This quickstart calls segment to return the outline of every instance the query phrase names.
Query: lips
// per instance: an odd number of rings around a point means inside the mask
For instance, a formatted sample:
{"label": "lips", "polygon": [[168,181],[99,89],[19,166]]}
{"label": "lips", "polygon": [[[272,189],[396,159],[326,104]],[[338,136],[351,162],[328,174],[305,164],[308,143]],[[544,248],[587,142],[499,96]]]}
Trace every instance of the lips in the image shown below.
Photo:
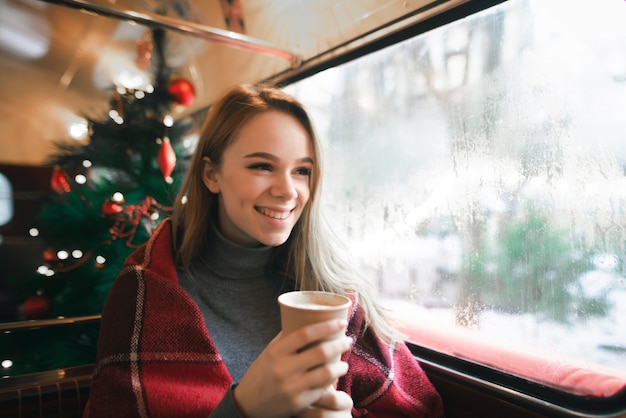
{"label": "lips", "polygon": [[287,218],[290,214],[292,210],[284,211],[277,211],[266,208],[261,208],[257,207],[256,210],[260,213],[266,216],[270,217],[274,219],[283,220]]}

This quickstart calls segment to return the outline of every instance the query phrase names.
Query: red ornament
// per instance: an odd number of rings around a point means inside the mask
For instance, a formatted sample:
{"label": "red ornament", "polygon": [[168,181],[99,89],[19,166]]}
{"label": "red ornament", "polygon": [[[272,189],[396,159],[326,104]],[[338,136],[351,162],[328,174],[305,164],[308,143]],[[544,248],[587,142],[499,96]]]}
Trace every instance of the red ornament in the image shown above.
{"label": "red ornament", "polygon": [[43,260],[49,263],[55,261],[57,261],[57,257],[55,252],[53,249],[47,248],[43,253]]}
{"label": "red ornament", "polygon": [[51,186],[54,191],[58,194],[69,193],[71,189],[69,184],[63,172],[58,168],[54,168],[51,177]]}
{"label": "red ornament", "polygon": [[164,138],[158,153],[157,160],[162,173],[165,180],[169,178],[174,169],[176,162],[176,155],[172,146],[168,138]]}
{"label": "red ornament", "polygon": [[168,92],[174,101],[179,104],[187,106],[193,102],[195,98],[195,90],[193,86],[190,82],[186,80],[181,78],[173,81],[169,84],[168,88]]}
{"label": "red ornament", "polygon": [[122,206],[114,202],[109,201],[105,201],[102,205],[101,208],[101,213],[104,215],[108,216],[116,214],[122,212],[123,208]]}
{"label": "red ornament", "polygon": [[43,295],[32,295],[25,300],[23,306],[23,311],[24,315],[27,320],[40,319],[46,318],[51,314],[52,310],[52,302],[47,296]]}

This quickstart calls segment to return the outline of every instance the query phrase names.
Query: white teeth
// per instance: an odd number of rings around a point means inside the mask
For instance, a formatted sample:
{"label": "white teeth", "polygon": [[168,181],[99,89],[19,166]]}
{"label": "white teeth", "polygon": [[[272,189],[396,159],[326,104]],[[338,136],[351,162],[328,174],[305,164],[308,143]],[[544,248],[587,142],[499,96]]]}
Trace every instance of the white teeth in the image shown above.
{"label": "white teeth", "polygon": [[289,212],[280,212],[274,211],[264,208],[258,208],[258,211],[263,214],[272,218],[280,220],[285,219],[289,216]]}

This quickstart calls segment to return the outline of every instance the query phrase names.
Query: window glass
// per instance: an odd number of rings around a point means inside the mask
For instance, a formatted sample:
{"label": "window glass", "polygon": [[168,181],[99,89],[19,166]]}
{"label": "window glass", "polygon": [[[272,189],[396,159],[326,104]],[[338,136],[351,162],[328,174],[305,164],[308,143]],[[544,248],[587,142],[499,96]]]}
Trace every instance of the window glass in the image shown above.
{"label": "window glass", "polygon": [[7,177],[0,172],[0,227],[5,225],[9,223],[13,217],[13,203],[12,188],[10,183]]}
{"label": "window glass", "polygon": [[320,137],[328,145],[324,196],[363,269],[378,285],[409,340],[583,395],[610,396],[626,386],[626,140],[626,117],[626,5],[625,1],[513,0],[300,81],[286,88],[312,111]]}

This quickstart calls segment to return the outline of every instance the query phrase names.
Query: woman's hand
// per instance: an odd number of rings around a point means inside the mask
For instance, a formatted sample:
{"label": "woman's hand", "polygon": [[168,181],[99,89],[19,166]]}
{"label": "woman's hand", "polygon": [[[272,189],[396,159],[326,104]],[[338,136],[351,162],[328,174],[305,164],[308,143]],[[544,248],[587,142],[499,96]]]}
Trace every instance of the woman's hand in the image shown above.
{"label": "woman's hand", "polygon": [[[295,416],[309,407],[322,410],[333,408],[334,403],[345,409],[344,404],[348,395],[333,390],[332,395],[328,395],[330,386],[334,384],[338,378],[346,374],[348,369],[347,363],[333,359],[350,349],[352,341],[349,337],[341,337],[326,341],[322,341],[341,331],[345,331],[347,320],[332,320],[303,327],[288,335],[278,334],[253,363],[233,392],[234,400],[242,415],[248,418],[285,417]],[[324,342],[309,346],[318,341]],[[313,405],[321,401],[319,406]]]}
{"label": "woman's hand", "polygon": [[353,406],[353,402],[350,396],[346,393],[342,391],[338,391],[333,387],[331,386],[324,392],[318,401],[298,414],[295,418],[352,418],[351,412]]}

